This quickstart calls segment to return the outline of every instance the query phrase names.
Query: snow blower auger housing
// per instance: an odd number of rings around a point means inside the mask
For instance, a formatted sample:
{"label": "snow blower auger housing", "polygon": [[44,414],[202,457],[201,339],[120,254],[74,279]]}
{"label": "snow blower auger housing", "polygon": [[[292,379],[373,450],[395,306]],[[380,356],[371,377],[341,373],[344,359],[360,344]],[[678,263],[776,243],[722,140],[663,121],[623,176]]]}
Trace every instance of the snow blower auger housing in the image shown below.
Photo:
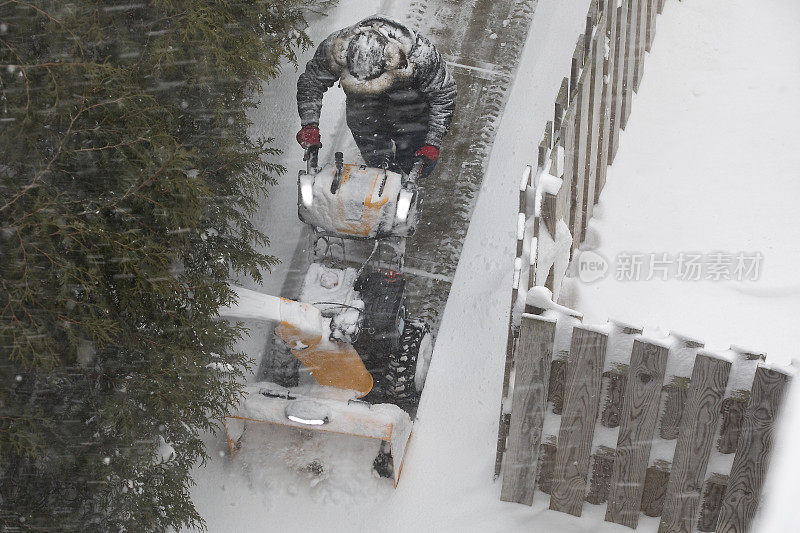
{"label": "snow blower auger housing", "polygon": [[417,162],[409,176],[382,168],[343,164],[342,154],[337,152],[334,164],[317,169],[317,149],[307,152],[307,169],[298,173],[298,214],[309,230],[309,259],[297,301],[266,295],[234,286],[239,303],[220,312],[225,317],[269,320],[278,323],[258,372],[258,382],[250,385],[237,413],[226,418],[226,428],[232,455],[241,447],[249,424],[269,423],[304,429],[355,435],[384,441],[373,467],[381,474],[399,481],[403,458],[432,352],[433,340],[427,323],[407,318],[404,302],[405,280],[402,273],[406,237],[413,235],[419,221],[422,193],[415,181],[423,163]]}

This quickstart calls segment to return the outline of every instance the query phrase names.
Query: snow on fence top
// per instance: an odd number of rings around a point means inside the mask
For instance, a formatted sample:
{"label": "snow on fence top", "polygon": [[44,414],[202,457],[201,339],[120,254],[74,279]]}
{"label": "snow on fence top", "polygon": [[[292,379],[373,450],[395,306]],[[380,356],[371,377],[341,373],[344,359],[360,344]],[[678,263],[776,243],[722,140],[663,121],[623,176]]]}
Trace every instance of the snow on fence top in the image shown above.
{"label": "snow on fence top", "polygon": [[601,326],[584,325],[580,313],[556,304],[573,251],[586,237],[586,228],[618,147],[619,133],[630,115],[632,96],[641,81],[645,53],[652,44],[657,16],[665,0],[594,0],[587,16],[586,31],[577,41],[569,76],[564,78],[556,100],[553,120],[548,122],[538,152],[536,168],[529,166],[522,173],[517,247],[497,449],[495,476],[503,472],[501,499],[531,505],[537,490],[550,495],[550,509],[580,516],[586,502],[596,505],[607,503],[605,520],[636,528],[641,514],[659,518],[658,533],[701,531],[747,532],[757,507],[772,445],[772,429],[792,373],[769,365],[760,351],[733,346],[723,353],[706,351],[702,341],[676,332],[661,338],[650,338],[636,325],[613,321]]}

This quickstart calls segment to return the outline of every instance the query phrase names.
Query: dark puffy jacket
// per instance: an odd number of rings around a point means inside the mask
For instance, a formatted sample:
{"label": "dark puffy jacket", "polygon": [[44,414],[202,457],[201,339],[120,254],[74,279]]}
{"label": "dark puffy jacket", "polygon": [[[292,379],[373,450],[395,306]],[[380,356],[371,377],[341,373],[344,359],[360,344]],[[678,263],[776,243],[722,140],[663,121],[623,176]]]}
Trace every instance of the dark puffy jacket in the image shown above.
{"label": "dark puffy jacket", "polygon": [[[375,16],[367,18],[356,24],[333,33],[321,43],[297,83],[297,102],[302,126],[319,122],[323,93],[338,80],[348,97],[348,106],[360,100],[384,99],[388,105],[398,104],[411,109],[416,104],[427,105],[428,130],[425,142],[439,147],[449,128],[453,113],[457,94],[456,85],[447,68],[446,63],[430,41],[397,22],[385,17]],[[347,71],[346,54],[350,40],[363,27],[370,27],[380,30],[388,39],[390,44],[386,48],[386,71],[375,79],[360,81]]]}

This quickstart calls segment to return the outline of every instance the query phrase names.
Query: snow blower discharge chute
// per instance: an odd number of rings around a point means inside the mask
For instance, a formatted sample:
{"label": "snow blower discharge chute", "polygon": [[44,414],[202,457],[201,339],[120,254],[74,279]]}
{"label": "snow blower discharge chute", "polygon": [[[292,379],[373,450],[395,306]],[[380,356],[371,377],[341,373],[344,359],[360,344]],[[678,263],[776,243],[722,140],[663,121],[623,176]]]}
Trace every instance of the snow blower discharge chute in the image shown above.
{"label": "snow blower discharge chute", "polygon": [[257,373],[257,382],[246,387],[246,394],[237,411],[225,419],[228,440],[233,456],[247,437],[247,425],[269,423],[309,430],[327,431],[382,440],[381,450],[373,466],[379,474],[393,478],[396,487],[401,473],[403,458],[432,352],[433,340],[427,323],[407,317],[404,301],[405,280],[402,273],[406,239],[415,233],[424,196],[416,181],[423,163],[418,160],[409,175],[383,168],[344,164],[342,154],[336,152],[334,164],[318,168],[318,146],[306,152],[307,168],[298,175],[298,213],[308,236],[307,260],[300,289],[295,299],[280,298],[233,286],[238,298],[236,304],[220,310],[221,317],[268,321],[276,325]]}

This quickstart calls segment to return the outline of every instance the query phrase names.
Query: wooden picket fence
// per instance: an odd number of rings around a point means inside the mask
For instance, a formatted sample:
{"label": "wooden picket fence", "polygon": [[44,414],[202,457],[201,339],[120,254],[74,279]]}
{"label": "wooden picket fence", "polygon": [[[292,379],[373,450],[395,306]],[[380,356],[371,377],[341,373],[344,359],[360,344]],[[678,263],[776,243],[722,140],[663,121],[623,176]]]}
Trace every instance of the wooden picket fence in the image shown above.
{"label": "wooden picket fence", "polygon": [[[575,250],[585,236],[586,226],[605,183],[607,166],[613,162],[618,146],[620,129],[624,129],[630,114],[633,93],[641,81],[645,52],[652,46],[657,15],[663,10],[664,0],[593,0],[587,15],[585,31],[578,39],[571,63],[570,75],[562,80],[555,104],[553,120],[547,122],[539,147],[536,172],[528,166],[520,183],[520,201],[515,270],[511,301],[512,309],[522,309],[518,302],[530,287],[541,285],[552,291],[554,301],[558,298],[560,285],[565,275],[569,257],[557,264],[551,255],[539,252],[545,244],[566,243],[571,250]],[[502,398],[508,397],[514,350],[519,331],[519,312],[512,311],[508,331]],[[510,417],[508,413],[500,413],[495,476],[499,476]]]}
{"label": "wooden picket fence", "polygon": [[521,180],[517,246],[494,477],[502,476],[501,499],[531,505],[537,490],[550,496],[550,509],[580,516],[585,505],[606,505],[605,520],[636,528],[641,515],[660,518],[659,533],[700,531],[747,532],[756,511],[771,449],[774,421],[791,378],[788,372],[765,365],[765,355],[733,346],[722,356],[704,350],[703,342],[675,333],[660,341],[644,338],[640,327],[615,322],[598,328],[581,324],[581,319],[536,307],[527,296],[530,287],[544,286],[556,301],[572,254],[586,236],[586,229],[618,148],[620,129],[624,129],[631,111],[632,96],[641,83],[644,60],[654,39],[657,15],[663,10],[664,0],[594,0],[587,16],[585,33],[578,38],[569,76],[564,78],[556,100],[553,120],[548,122],[539,148],[536,168],[527,167]]}
{"label": "wooden picket fence", "polygon": [[605,520],[636,528],[641,514],[660,518],[659,533],[710,531],[731,533],[747,531],[757,509],[771,450],[775,419],[791,379],[790,373],[764,364],[765,355],[733,346],[724,355],[704,351],[702,342],[676,334],[656,341],[642,336],[640,327],[615,322],[600,328],[582,324],[579,319],[549,312],[543,315],[523,314],[516,351],[509,433],[502,475],[501,500],[532,505],[536,489],[550,496],[550,509],[580,516],[585,504],[606,505]]}

